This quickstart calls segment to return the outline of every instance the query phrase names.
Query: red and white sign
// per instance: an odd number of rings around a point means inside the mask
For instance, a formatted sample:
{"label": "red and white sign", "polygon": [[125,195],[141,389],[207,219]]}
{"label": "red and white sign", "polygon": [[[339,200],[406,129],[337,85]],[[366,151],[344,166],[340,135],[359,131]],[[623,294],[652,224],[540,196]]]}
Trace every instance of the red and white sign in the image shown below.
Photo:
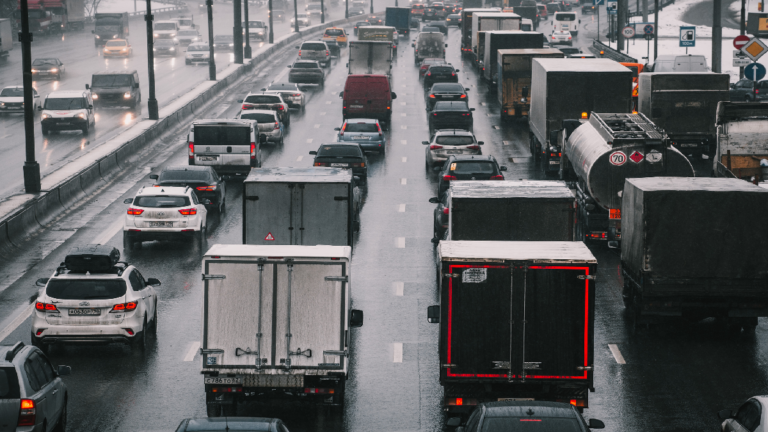
{"label": "red and white sign", "polygon": [[740,50],[750,39],[750,37],[745,35],[739,35],[735,37],[733,41],[733,45],[735,49]]}
{"label": "red and white sign", "polygon": [[275,241],[275,239],[271,233],[270,231],[264,239],[266,241]]}
{"label": "red and white sign", "polygon": [[621,166],[625,164],[627,160],[627,157],[625,153],[620,151],[616,151],[612,153],[611,153],[609,157],[609,160],[612,165],[617,166]]}
{"label": "red and white sign", "polygon": [[634,151],[629,157],[630,160],[636,164],[641,162],[644,158],[644,154],[638,151]]}

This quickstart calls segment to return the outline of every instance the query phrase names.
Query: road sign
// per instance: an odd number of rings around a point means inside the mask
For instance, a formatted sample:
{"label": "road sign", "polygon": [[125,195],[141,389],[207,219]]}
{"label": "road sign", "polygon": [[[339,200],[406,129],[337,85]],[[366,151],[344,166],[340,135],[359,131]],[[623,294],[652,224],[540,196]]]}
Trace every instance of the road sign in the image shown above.
{"label": "road sign", "polygon": [[630,38],[634,37],[635,33],[635,29],[633,27],[629,26],[626,27],[622,29],[622,33],[625,38]]}
{"label": "road sign", "polygon": [[652,34],[646,34],[644,35],[645,39],[645,40],[649,41],[653,39],[654,35]]}
{"label": "road sign", "polygon": [[764,78],[766,74],[766,67],[759,63],[752,63],[744,68],[744,74],[747,79],[751,80],[756,81],[760,80]]}
{"label": "road sign", "polygon": [[616,151],[616,152],[611,153],[609,157],[609,161],[612,165],[617,166],[621,166],[625,164],[627,160],[626,154],[620,151]]}
{"label": "road sign", "polygon": [[753,38],[743,46],[741,50],[743,54],[751,59],[755,62],[767,52],[768,52],[768,46],[758,38]]}
{"label": "road sign", "polygon": [[733,43],[734,48],[738,50],[742,49],[743,46],[750,40],[749,36],[743,35],[739,35],[734,38]]}
{"label": "road sign", "polygon": [[695,47],[696,35],[696,28],[692,26],[680,26],[680,32],[679,47]]}
{"label": "road sign", "polygon": [[594,6],[604,5],[604,0],[592,0]]}
{"label": "road sign", "polygon": [[745,57],[741,57],[735,56],[733,58],[733,67],[743,67],[752,64],[752,62],[749,58]]}
{"label": "road sign", "polygon": [[275,241],[275,239],[273,235],[272,235],[270,231],[267,236],[266,236],[264,240],[267,241]]}
{"label": "road sign", "polygon": [[644,35],[645,34],[654,34],[654,25],[652,24],[646,24],[643,28]]}
{"label": "road sign", "polygon": [[617,14],[618,4],[617,0],[606,0],[606,10],[609,15],[615,15]]}

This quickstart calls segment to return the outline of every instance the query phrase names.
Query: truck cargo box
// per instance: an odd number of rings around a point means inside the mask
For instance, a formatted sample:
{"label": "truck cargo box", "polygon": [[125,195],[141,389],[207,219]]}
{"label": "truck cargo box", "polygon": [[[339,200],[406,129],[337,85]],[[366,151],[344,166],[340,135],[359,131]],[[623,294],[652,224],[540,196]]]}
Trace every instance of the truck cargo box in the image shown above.
{"label": "truck cargo box", "polygon": [[497,57],[497,52],[502,49],[543,48],[544,37],[541,33],[528,31],[487,31],[484,43],[484,50],[482,58],[482,75],[484,80],[492,84],[496,82],[498,74]]}
{"label": "truck cargo box", "polygon": [[501,30],[520,30],[522,18],[518,15],[513,13],[491,12],[477,12],[472,15],[471,40],[471,55],[476,67],[481,53],[478,47],[478,32]]}
{"label": "truck cargo box", "polygon": [[713,162],[713,171],[717,176],[726,177],[735,177],[751,181],[753,177],[764,183],[767,180],[760,165],[762,159],[768,159],[768,108],[768,104],[757,102],[719,102],[716,119],[717,133],[717,143],[715,155]]}
{"label": "truck cargo box", "polygon": [[[498,71],[497,80],[497,93],[498,101],[501,106],[500,112],[502,120],[516,117],[527,116],[530,108],[531,71],[533,58],[563,58],[564,54],[560,50],[553,48],[540,48],[536,49],[500,49],[497,53],[497,65]],[[524,87],[528,94],[524,95]]]}
{"label": "truck cargo box", "polygon": [[390,76],[393,53],[392,42],[367,40],[365,41],[349,41],[348,74],[373,74]]}

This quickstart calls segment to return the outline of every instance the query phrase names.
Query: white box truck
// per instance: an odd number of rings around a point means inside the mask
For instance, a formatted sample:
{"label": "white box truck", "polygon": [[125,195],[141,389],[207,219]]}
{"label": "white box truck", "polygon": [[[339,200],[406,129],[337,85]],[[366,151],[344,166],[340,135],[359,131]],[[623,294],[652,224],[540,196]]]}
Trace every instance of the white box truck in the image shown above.
{"label": "white box truck", "polygon": [[0,59],[5,60],[8,56],[10,52],[13,48],[13,42],[12,27],[10,19],[0,19]]}
{"label": "white box truck", "polygon": [[349,41],[348,74],[373,74],[391,76],[391,68],[393,56],[392,42],[386,41],[374,41],[369,40],[365,41]]}
{"label": "white box truck", "polygon": [[203,280],[204,284],[202,342],[200,351],[208,417],[236,416],[238,402],[249,400],[297,400],[343,408],[345,383],[348,377],[350,353],[350,329],[363,325],[363,311],[350,309],[351,246],[295,246],[213,245],[203,258]]}

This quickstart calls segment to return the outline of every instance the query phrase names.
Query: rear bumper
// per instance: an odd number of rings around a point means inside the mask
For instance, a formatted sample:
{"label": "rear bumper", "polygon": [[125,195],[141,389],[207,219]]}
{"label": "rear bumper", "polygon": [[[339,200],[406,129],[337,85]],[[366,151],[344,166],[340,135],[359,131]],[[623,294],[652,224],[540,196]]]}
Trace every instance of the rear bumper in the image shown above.
{"label": "rear bumper", "polygon": [[174,228],[170,229],[164,228],[133,228],[123,231],[125,235],[134,241],[169,241],[183,239],[189,239],[195,236],[200,230],[196,227],[191,227],[187,228]]}
{"label": "rear bumper", "polygon": [[[133,313],[119,324],[101,325],[80,325],[76,326],[66,325],[52,325],[47,323],[44,318],[34,318],[32,328],[32,338],[44,344],[55,344],[59,343],[74,344],[97,344],[120,343],[129,343],[142,330],[143,318],[137,313]],[[126,329],[130,329],[134,334],[132,336]],[[37,336],[39,330],[43,330],[41,334]]]}
{"label": "rear bumper", "polygon": [[196,58],[192,57],[193,58],[188,57],[184,59],[186,60],[184,61],[191,63],[209,63],[209,57]]}
{"label": "rear bumper", "polygon": [[495,402],[501,400],[533,400],[569,403],[576,400],[576,405],[580,408],[588,408],[588,396],[592,380],[564,380],[562,381],[548,381],[544,382],[530,381],[523,383],[513,383],[499,382],[490,384],[486,383],[443,383],[444,389],[443,406],[445,412],[451,413],[463,416],[470,414],[478,404],[486,402]]}

